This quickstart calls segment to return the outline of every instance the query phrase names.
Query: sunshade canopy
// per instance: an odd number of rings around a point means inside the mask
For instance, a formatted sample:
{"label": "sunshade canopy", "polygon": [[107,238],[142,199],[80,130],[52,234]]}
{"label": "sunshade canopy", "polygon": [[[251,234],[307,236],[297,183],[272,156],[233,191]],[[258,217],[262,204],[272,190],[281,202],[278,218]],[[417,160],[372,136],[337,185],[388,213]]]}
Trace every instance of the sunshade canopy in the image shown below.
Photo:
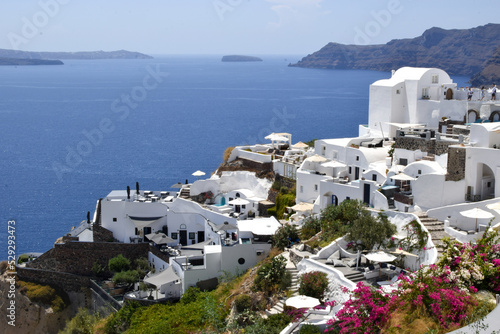
{"label": "sunshade canopy", "polygon": [[241,198],[238,198],[234,199],[230,201],[228,201],[228,204],[233,205],[246,205],[250,203],[249,201]]}
{"label": "sunshade canopy", "polygon": [[394,175],[390,177],[390,178],[394,180],[407,181],[412,181],[416,180],[416,179],[408,175],[403,173],[399,173],[399,174]]}
{"label": "sunshade canopy", "polygon": [[288,306],[296,308],[312,308],[321,304],[319,300],[316,298],[311,297],[303,295],[299,295],[287,299],[285,303]]}
{"label": "sunshade canopy", "polygon": [[320,163],[328,161],[328,159],[326,159],[326,158],[316,154],[311,157],[307,158],[306,161],[313,162],[318,162]]}
{"label": "sunshade canopy", "polygon": [[310,203],[302,202],[297,204],[296,204],[290,208],[293,210],[296,211],[309,211],[313,209],[314,205]]}
{"label": "sunshade canopy", "polygon": [[175,242],[175,240],[167,236],[166,234],[162,233],[153,233],[145,235],[149,240],[154,242],[155,244],[159,245]]}
{"label": "sunshade canopy", "polygon": [[194,176],[202,176],[206,174],[205,172],[198,170],[195,172],[191,174]]}
{"label": "sunshade canopy", "polygon": [[493,214],[487,211],[483,210],[479,208],[474,208],[469,210],[463,211],[460,212],[461,215],[468,218],[479,219],[491,219],[495,217]]}
{"label": "sunshade canopy", "polygon": [[396,256],[392,255],[382,251],[377,251],[379,252],[374,252],[364,255],[366,259],[376,262],[391,262],[396,259]]}

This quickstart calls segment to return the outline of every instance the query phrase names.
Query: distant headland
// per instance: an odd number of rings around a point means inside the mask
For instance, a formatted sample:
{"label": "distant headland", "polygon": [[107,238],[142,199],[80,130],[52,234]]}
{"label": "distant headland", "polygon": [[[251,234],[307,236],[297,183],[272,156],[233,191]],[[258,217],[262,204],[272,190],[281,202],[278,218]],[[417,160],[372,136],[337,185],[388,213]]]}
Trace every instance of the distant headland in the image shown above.
{"label": "distant headland", "polygon": [[16,65],[14,66],[35,65],[64,65],[64,63],[60,60],[54,60],[36,59],[32,59],[12,58],[0,58],[0,66],[11,66]]}
{"label": "distant headland", "polygon": [[[468,29],[455,29],[447,30],[436,27],[426,30],[420,37],[394,40],[382,45],[349,45],[334,43],[329,43],[318,51],[308,55],[298,62],[288,66],[311,68],[336,69],[355,69],[385,71],[391,71],[405,66],[418,67],[433,67],[442,69],[453,75],[459,75],[474,76],[473,81],[476,86],[481,84],[492,83],[499,80],[500,70],[498,70],[500,58],[497,48],[500,44],[500,24],[489,24]],[[361,30],[353,40],[359,44],[367,44],[371,39]]]}
{"label": "distant headland", "polygon": [[104,51],[93,51],[71,52],[35,52],[14,50],[4,49],[0,49],[0,65],[61,65],[64,63],[59,59],[81,59],[85,60],[96,59],[152,59],[153,57],[142,53],[123,50],[113,51],[108,52]]}
{"label": "distant headland", "polygon": [[223,56],[221,60],[223,62],[246,62],[259,61],[263,61],[261,58],[252,56],[238,55],[225,55],[227,56]]}

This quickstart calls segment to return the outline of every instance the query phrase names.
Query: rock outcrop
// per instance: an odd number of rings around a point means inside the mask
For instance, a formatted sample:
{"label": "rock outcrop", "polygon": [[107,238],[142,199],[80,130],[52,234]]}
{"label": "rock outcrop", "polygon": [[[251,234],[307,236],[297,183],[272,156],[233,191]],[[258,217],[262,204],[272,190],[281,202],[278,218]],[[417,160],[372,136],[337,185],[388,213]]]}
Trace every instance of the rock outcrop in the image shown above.
{"label": "rock outcrop", "polygon": [[500,47],[498,47],[488,61],[482,71],[478,73],[471,78],[471,85],[477,87],[484,85],[490,87],[490,85],[494,83],[498,85],[500,82]]}
{"label": "rock outcrop", "polygon": [[425,31],[422,36],[410,39],[393,40],[384,45],[346,45],[335,43],[329,43],[318,51],[305,57],[297,63],[288,66],[333,69],[355,69],[389,71],[405,66],[424,67],[435,67],[440,68],[453,75],[466,75],[471,76],[481,71],[488,60],[492,57],[500,43],[500,24],[489,24],[475,28],[447,30],[435,27]]}

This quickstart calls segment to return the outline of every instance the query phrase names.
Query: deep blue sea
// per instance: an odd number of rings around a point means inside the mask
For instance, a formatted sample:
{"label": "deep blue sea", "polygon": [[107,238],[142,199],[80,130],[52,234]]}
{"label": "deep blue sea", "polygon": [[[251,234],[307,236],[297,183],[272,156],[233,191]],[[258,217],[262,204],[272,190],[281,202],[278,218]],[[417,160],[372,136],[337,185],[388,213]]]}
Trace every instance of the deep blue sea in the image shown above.
{"label": "deep blue sea", "polygon": [[[63,66],[0,66],[0,229],[1,259],[6,258],[7,222],[12,219],[16,222],[16,253],[48,251],[55,240],[86,219],[86,211],[94,212],[96,201],[115,189],[134,188],[137,180],[143,190],[166,190],[177,181],[196,180],[191,174],[198,169],[210,174],[221,163],[223,151],[229,146],[268,142],[263,138],[271,132],[291,132],[293,142],[322,138],[356,136],[359,123],[367,123],[369,85],[379,79],[391,77],[387,72],[365,71],[304,69],[288,67],[287,63],[299,61],[300,56],[262,56],[263,62],[223,63],[220,56],[160,56],[150,60],[67,60]],[[465,86],[466,77],[454,77],[460,86]]]}

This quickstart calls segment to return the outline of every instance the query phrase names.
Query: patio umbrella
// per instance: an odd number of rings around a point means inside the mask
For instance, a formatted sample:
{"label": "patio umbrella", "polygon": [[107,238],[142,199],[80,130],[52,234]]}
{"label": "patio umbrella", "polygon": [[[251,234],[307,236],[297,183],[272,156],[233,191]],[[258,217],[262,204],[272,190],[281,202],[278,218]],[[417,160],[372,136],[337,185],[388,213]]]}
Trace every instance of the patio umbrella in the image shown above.
{"label": "patio umbrella", "polygon": [[397,250],[390,252],[393,254],[409,256],[413,257],[417,257],[419,256],[414,254],[398,248],[399,249],[395,249]]}
{"label": "patio umbrella", "polygon": [[229,222],[225,222],[222,224],[216,225],[215,227],[217,231],[221,231],[236,230],[238,229],[237,226],[236,226],[232,224],[227,223]]}
{"label": "patio umbrella", "polygon": [[461,215],[468,218],[472,218],[475,219],[476,227],[476,232],[477,230],[477,220],[480,219],[491,219],[495,217],[492,213],[489,212],[476,207],[472,209],[460,212]]}
{"label": "patio umbrella", "polygon": [[304,149],[309,147],[308,145],[300,141],[299,142],[293,145],[292,146],[293,149]]}
{"label": "patio umbrella", "polygon": [[296,204],[290,208],[293,210],[296,211],[309,211],[313,209],[314,205],[310,203],[303,202],[299,202],[301,203]]}
{"label": "patio umbrella", "polygon": [[246,205],[250,203],[249,201],[244,199],[238,198],[232,200],[227,202],[228,204],[233,205]]}
{"label": "patio umbrella", "polygon": [[264,138],[273,141],[288,141],[288,138],[284,136],[279,136],[281,135],[273,133],[269,135]]}
{"label": "patio umbrella", "polygon": [[200,178],[198,177],[205,175],[205,172],[198,170],[196,172],[192,173],[192,175],[197,177],[198,180]]}
{"label": "patio umbrella", "polygon": [[374,252],[364,255],[368,260],[376,262],[391,262],[396,259],[396,256],[389,254],[383,251],[377,251],[379,252]]}
{"label": "patio umbrella", "polygon": [[328,159],[317,154],[316,154],[311,157],[307,158],[306,161],[313,162],[318,162],[320,163],[328,161]]}
{"label": "patio umbrella", "polygon": [[403,173],[401,173],[388,177],[394,180],[407,181],[413,181],[417,179]]}
{"label": "patio umbrella", "polygon": [[288,306],[296,308],[312,308],[321,304],[319,300],[319,299],[303,295],[299,295],[287,299],[285,303]]}
{"label": "patio umbrella", "polygon": [[159,245],[175,242],[175,240],[167,236],[166,234],[162,233],[153,233],[145,235],[149,240],[154,242],[155,244]]}

